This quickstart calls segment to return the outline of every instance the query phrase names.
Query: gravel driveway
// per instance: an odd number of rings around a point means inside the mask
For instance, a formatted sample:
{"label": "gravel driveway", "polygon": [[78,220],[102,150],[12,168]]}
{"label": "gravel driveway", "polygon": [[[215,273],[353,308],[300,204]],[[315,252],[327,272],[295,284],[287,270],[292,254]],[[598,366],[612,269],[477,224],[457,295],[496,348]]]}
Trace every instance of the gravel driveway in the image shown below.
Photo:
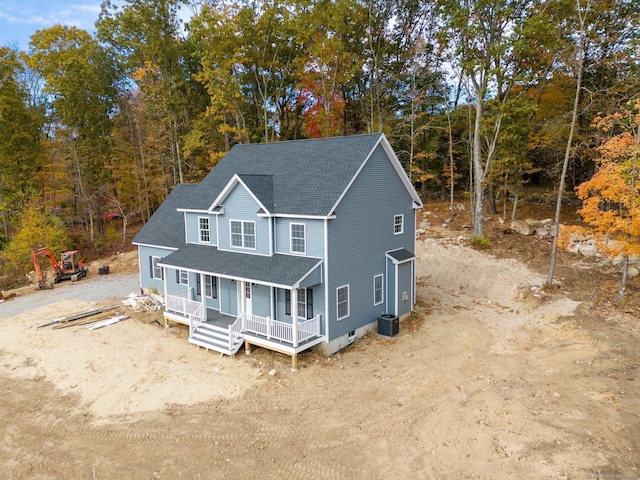
{"label": "gravel driveway", "polygon": [[56,302],[68,300],[100,301],[114,298],[118,303],[130,293],[139,291],[139,274],[111,274],[90,276],[77,282],[66,281],[55,285],[55,289],[38,291],[34,290],[32,294],[20,296],[0,304],[0,319],[9,318],[33,309],[45,306]]}

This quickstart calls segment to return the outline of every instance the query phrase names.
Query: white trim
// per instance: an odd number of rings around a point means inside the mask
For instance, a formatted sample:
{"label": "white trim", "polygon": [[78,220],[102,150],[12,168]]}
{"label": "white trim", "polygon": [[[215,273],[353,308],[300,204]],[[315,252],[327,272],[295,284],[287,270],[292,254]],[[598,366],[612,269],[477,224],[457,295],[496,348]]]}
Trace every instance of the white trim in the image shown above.
{"label": "white trim", "polygon": [[[216,297],[206,295],[207,290],[206,277],[213,278],[220,278],[216,275],[212,275],[208,273],[200,272],[199,273],[201,276],[201,282],[204,286],[203,290],[204,290],[203,294],[204,298],[207,298],[220,301],[220,282],[216,279]],[[211,289],[212,293],[213,295],[213,289]]]}
{"label": "white trim", "polygon": [[[155,255],[150,255],[151,259],[151,269],[152,273],[151,280],[164,280],[166,277],[166,275],[163,275],[162,271],[163,267],[160,263],[163,257],[153,256]],[[156,277],[156,271],[155,273],[156,268],[160,268],[161,272],[160,277]],[[156,260],[154,265],[154,259],[155,261],[157,258],[157,262]]]}
{"label": "white trim", "polygon": [[[390,255],[392,253],[403,249],[405,247],[403,247],[395,249],[386,251],[385,256],[389,258],[394,264],[401,264],[406,263],[415,259],[416,258],[415,253],[413,256],[401,261],[396,259]],[[415,246],[415,241],[414,243],[414,248]]]}
{"label": "white trim", "polygon": [[[290,250],[290,253],[296,255],[306,255],[306,243],[307,238],[306,233],[306,224],[304,223],[291,222],[289,225]],[[293,247],[293,239],[294,241],[293,232],[293,226],[303,226],[302,232],[303,234],[302,239],[303,243],[303,247],[302,251],[295,251]]]}
{"label": "white trim", "polygon": [[[384,274],[378,274],[373,277],[373,298],[374,300],[373,305],[376,306],[384,303]],[[381,297],[379,302],[376,302],[376,281],[377,277],[381,279],[381,283],[380,287],[381,293],[380,297]]]}
{"label": "white trim", "polygon": [[132,243],[135,245],[139,247],[159,248],[160,249],[175,251],[179,250],[179,248],[174,247],[170,247],[157,245],[140,243]]}
{"label": "white trim", "polygon": [[198,209],[180,208],[176,208],[176,211],[180,212],[189,213],[194,213],[205,214],[212,213],[205,209]]}
{"label": "white trim", "polygon": [[184,232],[184,240],[185,244],[189,243],[188,234],[187,217],[186,213],[183,214]]}
{"label": "white trim", "polygon": [[[400,235],[404,233],[404,214],[395,214],[393,218],[393,231],[394,235]],[[399,224],[396,224],[396,219],[400,218],[400,224],[399,222],[400,229],[401,230],[396,232],[396,226]]]}
{"label": "white trim", "polygon": [[268,245],[269,255],[272,256],[274,252],[274,239],[273,230],[273,220],[269,218],[268,223]]}
{"label": "white trim", "polygon": [[300,288],[300,284],[312,273],[316,270],[316,269],[323,261],[322,259],[318,259],[318,262],[305,274],[291,287],[294,288]]}
{"label": "white trim", "polygon": [[[197,216],[197,243],[200,244],[211,245],[211,221],[210,217],[206,216]],[[207,229],[209,240],[207,241],[202,240],[202,234],[205,230],[201,228],[201,220],[207,220]],[[185,228],[186,230],[186,225]]]}
{"label": "white trim", "polygon": [[[247,220],[229,219],[229,245],[231,249],[253,250],[257,250],[257,231],[256,224],[255,220]],[[249,247],[245,246],[245,223],[249,223],[253,224],[253,229],[254,247]],[[233,239],[232,222],[236,222],[240,223],[241,231],[242,245],[240,246],[233,244]]]}
{"label": "white trim", "polygon": [[323,253],[324,257],[323,261],[324,267],[323,271],[324,273],[323,283],[324,287],[324,320],[325,322],[324,337],[327,342],[329,338],[330,311],[329,304],[329,293],[328,289],[329,285],[329,279],[328,270],[329,266],[328,239],[328,223],[329,219],[324,219],[324,229]]}
{"label": "white trim", "polygon": [[422,208],[423,203],[411,182],[406,172],[402,166],[385,134],[382,132],[380,143],[387,154],[392,159],[392,164],[409,193],[418,207],[414,206],[414,208]]}
{"label": "white trim", "polygon": [[400,301],[399,294],[399,264],[394,262],[394,284],[395,282],[394,289],[394,315],[398,315]]}
{"label": "white trim", "polygon": [[236,172],[229,181],[211,205],[208,210],[211,213],[213,213],[213,209],[220,205],[221,203],[231,192],[238,184],[241,184],[254,200],[264,211],[266,216],[271,215],[270,210],[264,206],[251,190],[242,180]]}
{"label": "white trim", "polygon": [[[342,320],[349,317],[350,315],[350,288],[349,284],[347,284],[336,288],[336,317],[338,321]],[[340,318],[339,311],[339,290],[343,289],[346,288],[347,290],[347,314],[341,317]]]}
{"label": "white trim", "polygon": [[336,219],[336,214],[324,215],[312,215],[292,214],[276,213],[271,216],[276,218],[280,218],[303,219],[321,219],[319,220]]}
{"label": "white trim", "polygon": [[[243,281],[251,282],[260,285],[271,286],[275,288],[288,289],[294,288],[294,286],[261,281],[253,278],[241,277],[200,270],[181,267],[177,267],[174,265],[160,264],[162,267],[174,269],[181,268],[189,272],[202,273],[209,275],[213,275],[221,279],[224,278],[224,279],[233,280],[238,282]],[[318,263],[310,269],[310,272],[315,269],[322,260],[320,259]],[[307,277],[309,273],[308,271],[303,278]]]}

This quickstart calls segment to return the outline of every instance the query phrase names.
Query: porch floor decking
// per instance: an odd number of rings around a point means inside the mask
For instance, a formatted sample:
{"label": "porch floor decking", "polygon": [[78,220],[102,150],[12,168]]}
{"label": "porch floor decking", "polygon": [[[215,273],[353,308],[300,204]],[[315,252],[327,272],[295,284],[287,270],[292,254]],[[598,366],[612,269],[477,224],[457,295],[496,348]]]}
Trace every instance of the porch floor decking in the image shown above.
{"label": "porch floor decking", "polygon": [[207,308],[207,319],[205,323],[215,326],[223,328],[227,328],[235,322],[238,316],[233,316],[220,313],[219,311]]}

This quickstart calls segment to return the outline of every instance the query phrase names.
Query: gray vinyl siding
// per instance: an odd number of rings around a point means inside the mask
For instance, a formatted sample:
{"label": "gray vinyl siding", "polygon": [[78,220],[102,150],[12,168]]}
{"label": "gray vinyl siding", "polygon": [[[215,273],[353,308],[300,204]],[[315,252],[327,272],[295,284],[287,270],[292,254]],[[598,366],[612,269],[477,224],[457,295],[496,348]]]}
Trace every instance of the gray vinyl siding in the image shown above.
{"label": "gray vinyl siding", "polygon": [[[328,237],[329,266],[327,291],[329,311],[329,342],[377,319],[380,314],[392,311],[386,297],[382,304],[373,306],[372,277],[381,273],[387,274],[385,252],[401,248],[413,251],[415,244],[415,212],[413,208],[413,201],[383,149],[378,146],[336,209],[336,218],[328,221]],[[349,285],[350,316],[337,321],[336,288],[344,285]],[[404,234],[394,235],[394,215],[404,215]]]}
{"label": "gray vinyl siding", "polygon": [[256,284],[252,286],[252,314],[264,317],[271,317],[270,292],[271,290],[269,286],[261,285]]}
{"label": "gray vinyl siding", "polygon": [[[259,209],[259,205],[247,190],[239,183],[227,197],[224,202],[224,214],[219,216],[218,221],[219,237],[218,235],[219,248],[225,250],[230,250],[253,254],[270,255],[269,242],[269,227],[270,219],[263,217],[258,217],[257,213]],[[247,221],[255,222],[256,248],[254,249],[239,248],[231,246],[230,230],[230,220]]]}
{"label": "gray vinyl siding", "polygon": [[[187,231],[186,236],[187,243],[190,243],[216,245],[216,216],[200,213],[185,212],[185,222]],[[205,243],[200,241],[199,230],[199,218],[204,217],[209,218],[210,236],[210,243]]]}
{"label": "gray vinyl siding", "polygon": [[301,224],[305,224],[305,230],[306,256],[321,258],[324,256],[324,227],[323,220],[286,218],[276,218],[276,225],[275,244],[276,253],[290,254],[300,254],[291,252],[291,244],[290,227],[291,223]]}
{"label": "gray vinyl siding", "polygon": [[[210,298],[205,296],[206,300],[205,301],[207,307],[212,309],[219,310],[220,308],[220,283],[221,279],[219,278],[218,277],[217,297],[219,298]],[[204,280],[203,278],[202,287],[202,294],[204,295],[206,291],[205,287],[204,286]]]}
{"label": "gray vinyl siding", "polygon": [[237,282],[234,282],[228,279],[221,278],[219,279],[220,289],[220,311],[221,313],[234,316],[238,314],[237,303]]}
{"label": "gray vinyl siding", "polygon": [[140,263],[140,284],[141,288],[150,289],[154,289],[160,292],[164,292],[164,284],[163,280],[157,279],[152,279],[149,262],[149,257],[156,257],[163,258],[170,254],[173,250],[156,247],[144,246],[138,246]]}
{"label": "gray vinyl siding", "polygon": [[[398,265],[398,295],[397,293],[398,310],[397,315],[400,316],[412,310],[411,309],[413,295],[412,282],[412,262],[407,262]],[[406,292],[408,298],[405,300],[403,294]]]}

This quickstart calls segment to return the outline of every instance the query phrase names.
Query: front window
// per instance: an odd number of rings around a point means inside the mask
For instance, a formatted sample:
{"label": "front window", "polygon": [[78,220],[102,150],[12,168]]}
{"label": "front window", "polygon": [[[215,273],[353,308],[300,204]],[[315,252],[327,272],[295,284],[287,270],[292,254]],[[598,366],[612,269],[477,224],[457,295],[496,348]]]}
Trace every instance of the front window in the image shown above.
{"label": "front window", "polygon": [[340,320],[349,316],[349,287],[350,286],[347,285],[337,288],[337,319]]}
{"label": "front window", "polygon": [[177,280],[179,284],[184,285],[188,285],[188,272],[185,270],[178,270],[177,273]]}
{"label": "front window", "polygon": [[394,218],[394,233],[395,235],[402,234],[403,232],[403,220],[404,216],[402,215],[395,215]]}
{"label": "front window", "polygon": [[381,274],[374,277],[374,305],[380,305],[383,301],[383,275]]}
{"label": "front window", "polygon": [[306,318],[306,289],[298,289],[297,292],[297,314],[299,318]]}
{"label": "front window", "polygon": [[290,226],[291,230],[291,252],[296,253],[305,253],[306,249],[305,240],[305,224],[296,224],[292,223]]}
{"label": "front window", "polygon": [[231,220],[230,223],[231,245],[235,247],[254,249],[256,248],[255,227],[255,223],[250,221],[239,221]]}
{"label": "front window", "polygon": [[213,276],[205,275],[205,293],[206,297],[215,299],[218,297],[217,290],[218,292],[217,283],[217,277]]}
{"label": "front window", "polygon": [[210,243],[210,231],[209,218],[205,217],[199,217],[199,236],[200,242],[206,243]]}

